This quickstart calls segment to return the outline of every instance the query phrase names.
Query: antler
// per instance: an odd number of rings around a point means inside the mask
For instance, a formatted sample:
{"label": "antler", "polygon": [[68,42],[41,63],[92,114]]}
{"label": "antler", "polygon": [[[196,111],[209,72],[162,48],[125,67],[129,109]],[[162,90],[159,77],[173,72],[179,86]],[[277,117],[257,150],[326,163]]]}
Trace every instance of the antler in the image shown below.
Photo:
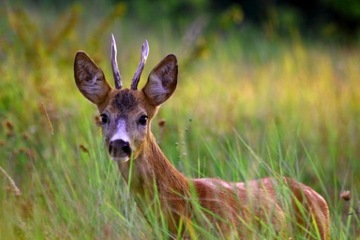
{"label": "antler", "polygon": [[149,53],[149,45],[147,40],[145,40],[142,46],[141,53],[140,62],[136,71],[133,77],[131,87],[132,90],[137,90],[137,86],[139,82],[145,64]]}
{"label": "antler", "polygon": [[116,89],[121,89],[122,87],[121,77],[120,72],[118,67],[117,58],[117,50],[115,38],[113,34],[112,33],[111,51],[111,62],[113,73],[115,84]]}

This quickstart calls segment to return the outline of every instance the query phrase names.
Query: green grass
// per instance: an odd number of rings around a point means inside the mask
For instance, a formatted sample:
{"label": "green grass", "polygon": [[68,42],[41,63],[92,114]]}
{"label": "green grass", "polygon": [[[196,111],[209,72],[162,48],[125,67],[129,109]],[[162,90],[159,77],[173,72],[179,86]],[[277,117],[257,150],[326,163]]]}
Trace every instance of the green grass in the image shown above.
{"label": "green grass", "polygon": [[[179,57],[179,84],[174,96],[163,106],[153,124],[153,131],[160,140],[160,146],[174,165],[189,177],[218,177],[231,181],[243,181],[262,177],[283,175],[292,177],[312,187],[324,196],[329,203],[332,221],[332,239],[360,239],[359,203],[360,163],[360,90],[360,49],[355,46],[349,47],[327,44],[295,37],[287,40],[269,38],[264,34],[249,28],[236,32],[221,33],[215,29],[201,36],[189,46],[180,39],[185,33],[166,28],[162,30],[134,30],[135,24],[122,16],[121,11],[101,17],[95,16],[89,20],[80,14],[81,5],[61,16],[49,18],[45,13],[32,12],[18,13],[13,8],[1,9],[0,26],[0,165],[15,182],[22,194],[15,196],[6,177],[0,173],[0,239],[146,239],[152,234],[163,237],[167,234],[162,224],[153,222],[150,227],[139,211],[115,165],[108,157],[103,147],[101,132],[95,125],[96,108],[81,96],[74,83],[72,66],[75,52],[82,49],[93,57],[111,81],[109,54],[110,33],[114,32],[118,39],[119,63],[126,87],[137,65],[141,43],[146,37],[150,44],[150,55],[144,73],[145,77],[157,62],[170,51]],[[353,198],[346,202],[339,197],[343,190],[350,190]],[[159,128],[156,122],[162,118],[166,121],[165,128]],[[55,26],[64,30],[58,35],[49,29]],[[75,24],[65,28],[67,20]]]}

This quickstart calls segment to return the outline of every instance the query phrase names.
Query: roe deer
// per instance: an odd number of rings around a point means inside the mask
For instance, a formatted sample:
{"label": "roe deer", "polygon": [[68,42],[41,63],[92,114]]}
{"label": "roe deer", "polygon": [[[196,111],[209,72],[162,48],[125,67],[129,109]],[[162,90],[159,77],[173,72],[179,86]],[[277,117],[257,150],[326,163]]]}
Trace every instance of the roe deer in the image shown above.
{"label": "roe deer", "polygon": [[[188,179],[171,164],[159,147],[150,129],[151,121],[156,114],[160,105],[170,98],[176,88],[178,71],[177,58],[172,54],[166,56],[150,73],[146,85],[139,91],[137,86],[150,49],[146,40],[142,47],[140,63],[133,78],[130,90],[122,87],[121,76],[117,66],[115,38],[112,36],[111,60],[113,73],[115,80],[115,89],[108,84],[102,71],[87,54],[81,51],[76,53],[74,65],[74,75],[76,84],[81,93],[89,100],[96,105],[100,114],[99,122],[101,123],[106,146],[111,157],[116,162],[123,177],[128,184],[131,193],[145,217],[149,221],[149,214],[165,221],[169,231],[169,238],[197,237],[196,226],[201,226],[220,237],[229,238],[235,237],[243,239],[260,238],[258,231],[270,228],[281,239],[290,238],[295,228],[309,238],[330,239],[330,219],[328,205],[322,196],[309,187],[292,179],[283,177],[275,178],[267,178],[241,183],[233,183],[214,178]],[[286,195],[290,200],[284,202]],[[154,204],[158,200],[158,205]]]}

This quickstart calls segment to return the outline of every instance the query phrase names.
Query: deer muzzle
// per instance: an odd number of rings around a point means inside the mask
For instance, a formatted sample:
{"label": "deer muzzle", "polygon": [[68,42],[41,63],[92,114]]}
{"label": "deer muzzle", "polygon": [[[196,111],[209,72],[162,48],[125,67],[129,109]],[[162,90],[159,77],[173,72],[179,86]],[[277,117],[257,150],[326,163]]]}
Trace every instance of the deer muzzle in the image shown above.
{"label": "deer muzzle", "polygon": [[109,153],[113,160],[117,161],[121,161],[124,162],[129,160],[131,155],[132,149],[131,151],[130,143],[126,141],[119,139],[114,140],[110,141],[109,146],[109,150],[108,148]]}

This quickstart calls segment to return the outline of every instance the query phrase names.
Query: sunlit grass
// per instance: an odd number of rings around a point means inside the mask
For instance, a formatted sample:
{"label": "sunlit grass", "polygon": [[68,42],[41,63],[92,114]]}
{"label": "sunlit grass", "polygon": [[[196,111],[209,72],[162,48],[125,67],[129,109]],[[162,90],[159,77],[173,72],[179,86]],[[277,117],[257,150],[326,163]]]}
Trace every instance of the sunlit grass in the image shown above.
{"label": "sunlit grass", "polygon": [[[3,14],[1,21],[8,34],[0,36],[0,75],[0,164],[14,180],[23,195],[15,197],[6,178],[0,177],[0,237],[6,239],[31,239],[54,238],[79,239],[117,239],[121,238],[145,239],[149,236],[166,236],[167,232],[162,223],[153,222],[150,227],[138,210],[115,164],[109,160],[103,148],[100,129],[96,127],[93,120],[97,113],[95,108],[78,93],[73,78],[73,58],[77,50],[85,50],[97,61],[111,81],[108,40],[112,31],[119,36],[119,62],[125,86],[129,85],[139,57],[140,45],[145,37],[150,41],[150,55],[144,75],[167,53],[172,52],[179,56],[179,84],[174,96],[163,106],[153,124],[153,132],[160,138],[160,146],[178,169],[193,177],[218,177],[231,181],[243,181],[268,176],[290,176],[314,188],[325,197],[330,206],[332,221],[332,235],[334,239],[349,239],[359,237],[359,157],[360,86],[359,77],[360,50],[356,47],[326,46],[301,39],[268,41],[264,36],[246,29],[239,33],[219,35],[203,35],[201,52],[185,62],[182,43],[170,29],[148,32],[132,31],[126,19],[119,18],[121,29],[115,28],[110,20],[107,29],[96,38],[91,33],[83,36],[81,27],[90,28],[75,10],[69,12],[79,18],[79,25],[65,31],[55,43],[40,33],[37,44],[18,32],[27,28],[18,25],[22,19]],[[347,203],[338,197],[343,190],[350,190],[353,195]],[[36,21],[35,30],[42,32],[41,21]],[[193,226],[196,230],[211,238],[200,226]],[[166,120],[165,127],[156,126],[159,119]],[[56,45],[55,50],[45,51],[44,46],[51,48],[52,44]]]}

